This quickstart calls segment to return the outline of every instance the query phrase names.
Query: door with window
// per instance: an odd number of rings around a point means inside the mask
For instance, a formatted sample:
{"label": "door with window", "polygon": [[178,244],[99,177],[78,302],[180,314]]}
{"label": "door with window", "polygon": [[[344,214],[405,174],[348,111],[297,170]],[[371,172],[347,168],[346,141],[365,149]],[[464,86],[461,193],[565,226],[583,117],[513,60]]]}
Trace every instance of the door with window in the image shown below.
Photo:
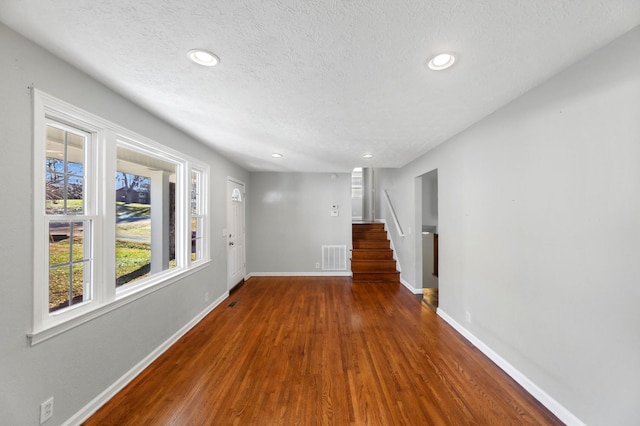
{"label": "door with window", "polygon": [[245,187],[244,183],[228,177],[227,186],[227,226],[226,230],[227,242],[227,253],[228,289],[231,289],[243,280],[246,272],[245,255]]}

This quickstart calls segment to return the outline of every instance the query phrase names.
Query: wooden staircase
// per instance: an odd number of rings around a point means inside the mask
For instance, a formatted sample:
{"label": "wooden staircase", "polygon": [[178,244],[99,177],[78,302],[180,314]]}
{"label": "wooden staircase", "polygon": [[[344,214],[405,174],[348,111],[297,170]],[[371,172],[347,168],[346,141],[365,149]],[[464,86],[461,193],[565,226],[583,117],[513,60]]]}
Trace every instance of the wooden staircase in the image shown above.
{"label": "wooden staircase", "polygon": [[390,247],[390,242],[387,238],[387,234],[383,223],[358,223],[352,225],[352,235],[353,245],[351,265],[354,282],[399,282],[400,274],[396,269],[396,262],[393,258],[393,251]]}

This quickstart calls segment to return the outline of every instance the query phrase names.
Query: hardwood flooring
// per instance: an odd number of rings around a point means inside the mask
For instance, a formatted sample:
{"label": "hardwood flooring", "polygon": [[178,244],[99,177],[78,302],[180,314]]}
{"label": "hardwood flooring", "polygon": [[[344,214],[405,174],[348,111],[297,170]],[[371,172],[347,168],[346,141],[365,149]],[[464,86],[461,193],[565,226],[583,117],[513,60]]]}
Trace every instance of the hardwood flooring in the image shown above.
{"label": "hardwood flooring", "polygon": [[352,283],[351,278],[333,277],[253,277],[235,292],[87,421],[85,425],[484,425],[563,424],[517,384],[401,285],[396,283]]}
{"label": "hardwood flooring", "polygon": [[429,308],[435,312],[437,312],[438,304],[438,288],[423,288],[423,301]]}

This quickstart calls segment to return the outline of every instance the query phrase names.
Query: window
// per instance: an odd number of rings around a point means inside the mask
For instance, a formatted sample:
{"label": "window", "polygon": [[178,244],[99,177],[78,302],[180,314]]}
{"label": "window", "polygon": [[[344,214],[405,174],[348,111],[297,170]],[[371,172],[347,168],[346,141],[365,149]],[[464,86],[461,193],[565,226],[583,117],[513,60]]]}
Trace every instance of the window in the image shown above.
{"label": "window", "polygon": [[93,284],[92,267],[93,262],[91,236],[95,217],[90,214],[91,204],[87,202],[90,185],[85,184],[85,172],[92,140],[91,133],[50,120],[46,124],[46,141],[45,174],[45,227],[48,233],[48,279],[49,283],[48,312],[50,313],[91,300]]}
{"label": "window", "polygon": [[116,187],[115,200],[116,222],[116,239],[115,243],[116,263],[115,287],[127,286],[140,280],[173,267],[177,265],[175,246],[175,198],[176,170],[179,164],[137,149],[135,143],[118,141],[117,150]]}
{"label": "window", "polygon": [[204,242],[205,208],[202,197],[204,184],[203,179],[204,171],[193,169],[191,173],[191,201],[190,205],[191,215],[191,261],[198,261],[204,259]]}
{"label": "window", "polygon": [[209,262],[207,200],[208,166],[168,148],[34,89],[34,317],[31,344],[37,343],[144,295],[157,288],[175,282],[180,275]]}

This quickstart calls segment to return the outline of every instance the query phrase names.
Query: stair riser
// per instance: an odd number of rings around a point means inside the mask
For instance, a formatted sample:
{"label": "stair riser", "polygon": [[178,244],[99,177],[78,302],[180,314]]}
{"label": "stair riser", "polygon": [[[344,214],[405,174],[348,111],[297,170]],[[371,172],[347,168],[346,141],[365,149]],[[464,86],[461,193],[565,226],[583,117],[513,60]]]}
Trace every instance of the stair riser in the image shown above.
{"label": "stair riser", "polygon": [[357,266],[360,268],[379,268],[377,269],[393,268],[392,271],[396,271],[396,261],[392,259],[374,259],[360,260],[354,259],[350,262],[352,266]]}
{"label": "stair riser", "polygon": [[389,260],[393,259],[393,251],[389,249],[378,249],[362,250],[358,250],[354,249],[352,252],[352,260]]}
{"label": "stair riser", "polygon": [[386,240],[388,239],[387,234],[385,231],[373,231],[371,232],[360,232],[354,233],[352,234],[352,238],[354,241],[359,240]]}
{"label": "stair riser", "polygon": [[395,266],[376,265],[374,266],[366,266],[352,265],[352,272],[364,273],[373,272],[377,273],[388,272],[393,273],[396,271]]}
{"label": "stair riser", "polygon": [[353,272],[353,281],[360,282],[364,281],[373,282],[399,282],[399,276],[400,278],[399,272],[391,273],[363,273]]}
{"label": "stair riser", "polygon": [[390,249],[390,243],[387,239],[386,241],[382,240],[353,240],[353,249]]}
{"label": "stair riser", "polygon": [[373,223],[369,224],[353,224],[352,226],[352,230],[353,232],[369,230],[384,230],[384,223]]}

